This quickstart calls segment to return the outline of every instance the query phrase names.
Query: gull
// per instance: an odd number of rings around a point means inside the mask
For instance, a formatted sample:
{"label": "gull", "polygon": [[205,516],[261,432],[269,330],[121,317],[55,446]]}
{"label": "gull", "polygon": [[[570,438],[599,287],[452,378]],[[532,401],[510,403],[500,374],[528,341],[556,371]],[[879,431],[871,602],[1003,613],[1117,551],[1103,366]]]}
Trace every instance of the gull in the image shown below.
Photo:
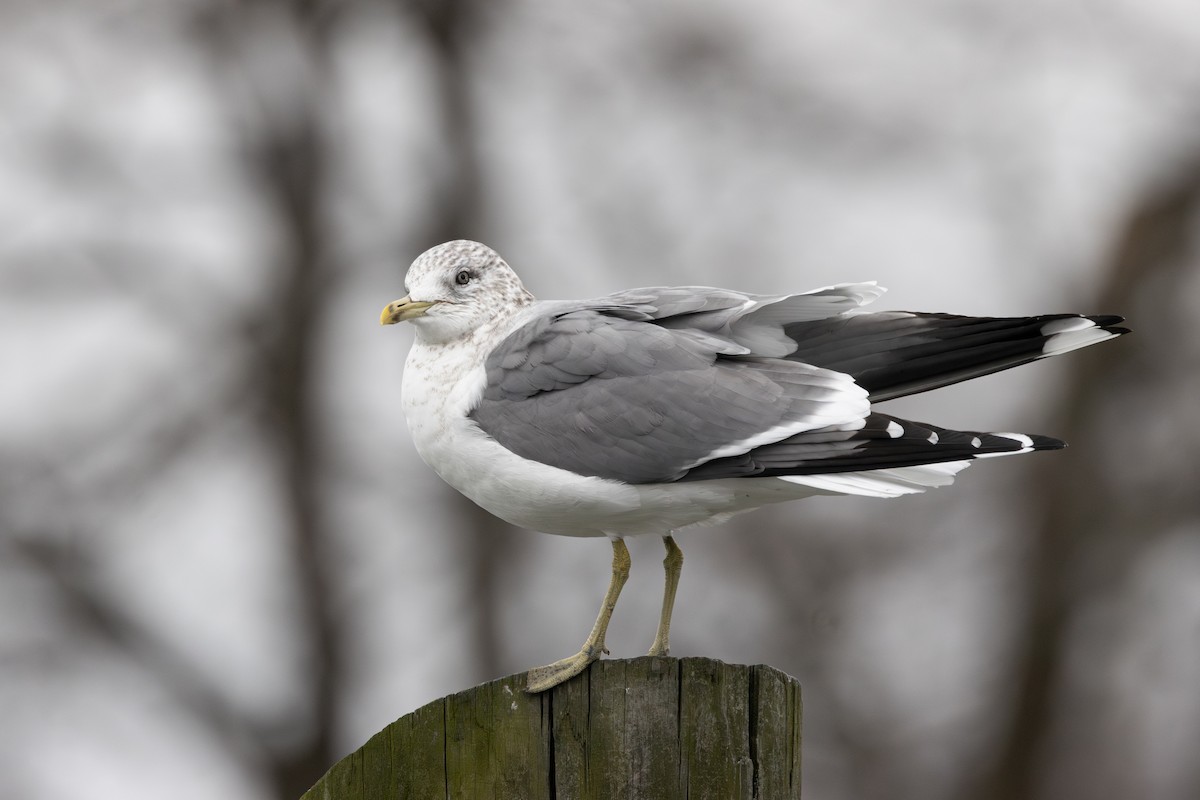
{"label": "gull", "polygon": [[611,579],[595,623],[578,654],[528,672],[527,690],[541,692],[578,675],[604,652],[607,626],[631,566],[625,536],[659,535],[666,548],[663,604],[650,655],[668,654],[670,622],[684,558],[673,534],[688,527],[715,524],[763,505],[817,495],[850,495],[891,498],[950,484],[974,459],[1062,448],[1065,443],[1046,436],[949,430],[880,413],[873,405],[1078,349],[1127,333],[1120,316],[1051,315],[1005,318],[860,309],[885,291],[874,283],[846,283],[797,294],[762,295],[697,286],[640,288],[583,301],[536,301],[506,262],[484,244],[459,239],[433,247],[414,260],[405,279],[406,296],[385,306],[380,323],[410,322],[416,334],[404,368],[401,401],[417,452],[441,478],[478,505],[513,525],[554,535],[609,538],[613,553]]}

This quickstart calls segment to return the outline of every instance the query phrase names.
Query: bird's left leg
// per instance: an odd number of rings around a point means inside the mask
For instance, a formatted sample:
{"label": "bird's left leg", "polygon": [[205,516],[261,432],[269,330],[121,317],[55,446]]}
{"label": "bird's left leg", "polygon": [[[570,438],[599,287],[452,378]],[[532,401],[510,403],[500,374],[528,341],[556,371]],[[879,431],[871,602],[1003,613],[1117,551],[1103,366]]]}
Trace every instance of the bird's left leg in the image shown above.
{"label": "bird's left leg", "polygon": [[649,651],[650,656],[666,656],[669,652],[669,631],[672,612],[683,563],[683,553],[671,535],[663,536],[667,553],[664,559],[665,581],[663,602],[659,626],[653,643]]}
{"label": "bird's left leg", "polygon": [[613,554],[612,575],[600,612],[592,630],[577,654],[549,665],[532,669],[527,673],[527,691],[535,693],[547,690],[579,674],[591,663],[607,652],[604,642],[607,628],[621,590],[628,579],[631,563],[629,551],[622,539],[615,537],[612,541]]}

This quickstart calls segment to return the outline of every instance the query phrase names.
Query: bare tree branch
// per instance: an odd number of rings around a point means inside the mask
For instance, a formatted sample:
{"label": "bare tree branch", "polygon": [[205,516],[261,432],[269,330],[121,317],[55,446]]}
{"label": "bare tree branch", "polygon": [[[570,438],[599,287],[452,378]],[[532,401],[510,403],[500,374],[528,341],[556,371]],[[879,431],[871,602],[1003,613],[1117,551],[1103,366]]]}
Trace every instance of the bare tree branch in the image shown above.
{"label": "bare tree branch", "polygon": [[[271,308],[261,310],[264,319],[274,322],[263,331],[262,346],[253,353],[265,404],[267,428],[284,479],[283,513],[288,516],[300,609],[297,620],[307,636],[311,724],[288,751],[275,753],[269,768],[279,798],[298,798],[336,758],[333,738],[343,687],[347,649],[338,625],[332,540],[323,465],[329,456],[324,449],[319,360],[327,306],[325,290],[332,279],[324,206],[329,190],[329,159],[322,126],[328,91],[330,47],[340,4],[303,0],[264,0],[224,7],[202,27],[216,67],[238,70],[254,91],[265,120],[242,119],[247,164],[279,225],[278,284]],[[295,63],[293,69],[256,69],[251,55],[257,15],[265,15],[275,29],[293,39],[283,50]]]}
{"label": "bare tree branch", "polygon": [[[460,238],[487,239],[487,215],[483,205],[483,174],[479,149],[475,104],[471,96],[471,52],[482,34],[478,22],[485,4],[476,0],[402,0],[401,8],[421,26],[433,48],[439,86],[440,112],[447,171],[433,193],[436,199],[426,227],[416,235],[425,246]],[[488,679],[502,674],[502,640],[498,615],[498,578],[523,545],[510,527],[446,486],[442,488],[448,505],[459,516],[462,535],[459,550],[465,569],[465,585],[471,590],[473,610],[474,675]],[[496,13],[500,2],[487,4],[489,13]]]}
{"label": "bare tree branch", "polygon": [[[188,659],[166,645],[160,637],[150,632],[92,581],[95,569],[87,555],[77,546],[63,545],[58,537],[39,533],[9,537],[2,550],[51,582],[67,617],[82,634],[118,651],[143,668],[156,680],[198,721],[212,731],[214,738],[240,760],[261,749],[262,735]],[[70,539],[80,541],[91,537],[77,536]]]}
{"label": "bare tree branch", "polygon": [[[1098,532],[1103,526],[1095,517],[1095,487],[1104,485],[1094,464],[1077,463],[1071,473],[1056,472],[1043,465],[1028,493],[1042,513],[1029,556],[1028,603],[1018,640],[1019,652],[1014,669],[1013,713],[1002,736],[998,758],[959,796],[995,800],[1024,800],[1037,796],[1056,710],[1059,687],[1067,657],[1069,623],[1091,598],[1072,578],[1088,550],[1098,546]],[[1126,307],[1148,286],[1156,273],[1173,284],[1168,271],[1185,267],[1194,218],[1200,208],[1200,162],[1144,198],[1134,209],[1112,253],[1097,308],[1108,312]],[[1070,441],[1083,431],[1093,418],[1096,397],[1103,397],[1105,380],[1121,360],[1131,358],[1134,350],[1115,348],[1103,353],[1080,353],[1063,363],[1068,375],[1068,388],[1052,428]],[[1135,558],[1113,559],[1110,570],[1127,570],[1136,562]],[[1122,578],[1109,572],[1106,583],[1116,586]],[[1145,525],[1138,526],[1144,540],[1151,533]]]}

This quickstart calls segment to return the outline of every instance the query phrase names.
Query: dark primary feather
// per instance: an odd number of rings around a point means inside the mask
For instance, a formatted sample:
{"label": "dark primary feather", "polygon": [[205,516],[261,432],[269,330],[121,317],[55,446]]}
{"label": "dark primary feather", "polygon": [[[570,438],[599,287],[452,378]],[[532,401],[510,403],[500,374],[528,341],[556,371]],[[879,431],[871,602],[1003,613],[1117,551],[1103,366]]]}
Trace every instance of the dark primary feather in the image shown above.
{"label": "dark primary feather", "polygon": [[[881,312],[785,324],[784,330],[799,346],[788,358],[847,373],[869,391],[873,403],[936,388],[1018,366],[1044,357],[1043,348],[1050,337],[1043,332],[1049,322],[1078,319],[1079,315],[1063,314],[1013,318],[972,317],[937,313]],[[1124,318],[1106,315],[1085,317],[1103,330],[1119,335],[1129,331],[1117,326]]]}
{"label": "dark primary feather", "polygon": [[712,460],[688,472],[681,480],[706,480],[734,477],[761,477],[842,473],[962,460],[1016,452],[1024,449],[1041,450],[1064,448],[1065,442],[1045,436],[1026,436],[1028,443],[1011,435],[953,430],[872,412],[861,431],[817,430],[797,435],[773,444],[756,448],[742,455]]}

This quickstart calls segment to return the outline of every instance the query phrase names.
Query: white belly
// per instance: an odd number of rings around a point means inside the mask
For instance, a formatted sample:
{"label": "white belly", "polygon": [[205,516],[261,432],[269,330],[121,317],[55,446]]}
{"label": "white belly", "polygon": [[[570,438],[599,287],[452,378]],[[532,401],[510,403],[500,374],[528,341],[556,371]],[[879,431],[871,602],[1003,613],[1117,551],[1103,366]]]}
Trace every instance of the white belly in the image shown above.
{"label": "white belly", "polygon": [[485,389],[485,373],[480,349],[468,340],[434,347],[415,342],[406,365],[401,398],[417,452],[445,481],[489,512],[519,527],[558,535],[595,536],[665,535],[689,526],[718,523],[736,514],[763,505],[820,494],[848,494],[886,498],[916,493],[953,482],[954,475],[972,462],[963,461],[846,473],[633,485],[602,478],[584,476],[517,456],[482,431],[467,415]]}
{"label": "white belly", "polygon": [[469,363],[466,349],[449,353],[444,345],[435,356],[434,349],[415,342],[404,371],[403,405],[416,448],[423,460],[449,484],[489,512],[517,526],[551,534],[578,536],[663,535],[691,525],[719,522],[736,513],[768,503],[816,493],[776,479],[742,479],[664,484],[630,485],[602,478],[584,476],[517,456],[483,432],[466,414],[483,391],[485,375],[481,364]]}

